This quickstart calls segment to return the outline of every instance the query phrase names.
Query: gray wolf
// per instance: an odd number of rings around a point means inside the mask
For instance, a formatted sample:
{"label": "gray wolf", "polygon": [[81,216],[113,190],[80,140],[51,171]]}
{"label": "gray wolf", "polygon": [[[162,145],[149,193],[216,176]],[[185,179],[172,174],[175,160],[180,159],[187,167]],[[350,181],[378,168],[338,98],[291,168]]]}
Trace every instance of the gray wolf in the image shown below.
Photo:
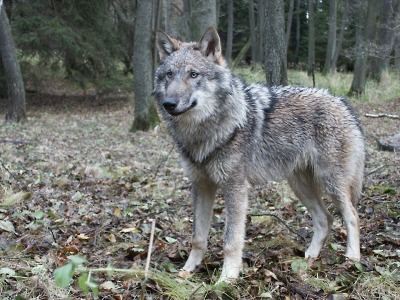
{"label": "gray wolf", "polygon": [[330,95],[324,90],[294,87],[267,87],[261,84],[252,84],[247,86],[230,72],[222,55],[220,39],[215,28],[209,28],[199,42],[182,42],[159,30],[157,34],[157,44],[161,62],[155,74],[154,93],[159,111],[166,123],[178,147],[183,166],[192,183],[193,219],[192,249],[182,272],[191,272],[200,264],[207,249],[207,240],[213,213],[213,203],[218,189],[223,193],[226,209],[226,217],[223,246],[224,260],[219,282],[232,280],[239,276],[242,263],[242,251],[244,244],[246,211],[248,206],[248,189],[250,185],[261,184],[273,179],[286,178],[293,191],[306,207],[312,217],[314,232],[310,245],[304,255],[309,258],[317,258],[330,233],[333,219],[325,206],[321,196],[325,195],[332,198],[341,212],[347,232],[347,247],[345,255],[352,260],[360,260],[359,222],[356,206],[361,193],[365,159],[364,138],[359,122],[344,99]]}

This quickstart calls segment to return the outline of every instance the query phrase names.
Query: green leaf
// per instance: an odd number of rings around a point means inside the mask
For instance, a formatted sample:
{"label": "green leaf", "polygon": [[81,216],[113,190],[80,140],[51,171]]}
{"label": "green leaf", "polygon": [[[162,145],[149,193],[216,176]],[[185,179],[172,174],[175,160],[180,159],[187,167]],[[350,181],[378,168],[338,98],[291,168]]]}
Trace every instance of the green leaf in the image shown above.
{"label": "green leaf", "polygon": [[172,244],[177,242],[177,239],[170,237],[166,236],[165,239],[169,244]]}
{"label": "green leaf", "polygon": [[298,259],[294,261],[293,261],[291,265],[292,270],[295,272],[299,272],[308,270],[309,267],[306,261],[302,259]]}
{"label": "green leaf", "polygon": [[80,265],[86,262],[86,261],[83,257],[76,255],[70,255],[72,256],[68,256],[68,258],[72,264],[76,266],[79,265]]}
{"label": "green leaf", "polygon": [[9,268],[3,267],[5,268],[0,268],[0,274],[3,274],[9,277],[15,276],[16,274],[17,273],[13,270]]}
{"label": "green leaf", "polygon": [[364,270],[360,262],[359,263],[358,261],[354,263],[355,267],[361,272],[364,272]]}
{"label": "green leaf", "polygon": [[14,233],[15,231],[14,225],[10,221],[6,220],[0,220],[0,230],[4,230],[5,231]]}
{"label": "green leaf", "polygon": [[33,215],[35,219],[39,220],[42,219],[43,219],[44,215],[44,213],[42,211],[38,210],[36,210]]}
{"label": "green leaf", "polygon": [[55,283],[60,287],[65,288],[69,286],[72,282],[73,281],[72,279],[75,267],[72,263],[69,263],[60,268],[58,268],[54,271]]}
{"label": "green leaf", "polygon": [[87,293],[89,292],[89,288],[87,284],[88,278],[88,274],[86,273],[84,274],[82,274],[78,279],[78,285],[81,290],[85,293]]}

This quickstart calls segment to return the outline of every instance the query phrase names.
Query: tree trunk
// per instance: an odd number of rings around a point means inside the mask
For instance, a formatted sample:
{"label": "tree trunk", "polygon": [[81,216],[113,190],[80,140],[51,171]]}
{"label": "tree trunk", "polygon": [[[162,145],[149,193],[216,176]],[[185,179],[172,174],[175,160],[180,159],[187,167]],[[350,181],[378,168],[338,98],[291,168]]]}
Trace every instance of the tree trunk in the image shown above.
{"label": "tree trunk", "polygon": [[300,42],[301,34],[300,11],[301,7],[301,0],[297,0],[296,7],[296,41],[295,56],[295,60],[296,66],[299,62]]}
{"label": "tree trunk", "polygon": [[10,26],[5,8],[0,5],[0,52],[2,59],[7,86],[8,106],[6,117],[6,123],[13,123],[18,122],[26,118],[25,91],[22,76],[16,54],[15,44],[13,39]]}
{"label": "tree trunk", "polygon": [[308,52],[307,71],[307,75],[310,76],[314,73],[315,63],[315,40],[314,9],[313,0],[308,0]]}
{"label": "tree trunk", "polygon": [[233,25],[234,21],[233,16],[233,0],[228,0],[228,22],[227,35],[227,39],[226,48],[225,57],[229,65],[231,64],[232,60],[232,54],[233,34]]}
{"label": "tree trunk", "polygon": [[394,64],[395,72],[397,72],[397,74],[400,74],[400,35],[398,34],[396,38],[394,49],[395,49],[394,54],[395,55]]}
{"label": "tree trunk", "polygon": [[207,0],[197,1],[191,1],[192,6],[191,9],[191,28],[192,38],[199,41],[203,34],[208,27],[213,27],[217,28],[217,5],[215,0]]}
{"label": "tree trunk", "polygon": [[249,25],[250,29],[251,45],[251,58],[253,63],[255,63],[257,59],[257,38],[255,22],[254,11],[254,2],[253,0],[249,0]]}
{"label": "tree trunk", "polygon": [[265,3],[265,27],[264,31],[265,35],[265,62],[266,82],[268,86],[281,85],[287,85],[287,61],[286,46],[284,25],[285,23],[284,6],[284,2],[280,0],[270,0]]}
{"label": "tree trunk", "polygon": [[257,28],[258,34],[257,38],[258,42],[257,59],[257,63],[262,63],[264,60],[264,36],[265,16],[265,0],[258,0],[257,9]]}
{"label": "tree trunk", "polygon": [[288,52],[289,43],[290,39],[290,36],[292,24],[293,15],[294,5],[294,0],[290,0],[288,14],[287,20],[286,33],[286,52]]}
{"label": "tree trunk", "polygon": [[392,51],[395,37],[393,27],[395,27],[394,12],[394,5],[393,0],[385,0],[382,4],[382,10],[380,14],[380,19],[378,31],[378,45],[381,50],[379,56],[377,60],[377,71],[375,75],[375,79],[379,82],[381,79],[383,72],[387,72],[389,68],[389,63],[390,55]]}
{"label": "tree trunk", "polygon": [[152,30],[153,0],[142,0],[137,2],[137,13],[134,38],[133,71],[133,76],[134,98],[135,104],[134,121],[130,131],[143,130],[148,130],[157,123],[158,119],[157,115],[151,94],[152,92],[152,71],[153,67],[152,48],[152,38],[153,34]]}
{"label": "tree trunk", "polygon": [[325,62],[323,70],[323,74],[326,75],[334,70],[333,69],[332,63],[333,61],[333,57],[336,50],[336,41],[337,19],[337,0],[330,0],[329,11],[329,21],[328,40],[326,53]]}
{"label": "tree trunk", "polygon": [[349,0],[344,0],[343,3],[341,24],[339,36],[337,40],[337,43],[332,63],[332,69],[336,69],[337,67],[337,62],[341,51],[344,38],[344,34],[348,23]]}
{"label": "tree trunk", "polygon": [[[165,27],[164,29],[170,36],[178,38],[182,40],[190,40],[190,28],[188,25],[188,21],[189,15],[186,15],[185,1],[181,0],[167,0],[166,5],[166,12]],[[154,4],[157,5],[157,3]]]}
{"label": "tree trunk", "polygon": [[356,13],[355,18],[356,45],[355,54],[356,56],[354,66],[354,74],[349,93],[350,94],[360,95],[364,93],[365,89],[365,85],[367,81],[367,66],[369,54],[368,43],[372,41],[373,32],[376,25],[376,19],[375,21],[376,13],[375,0],[368,0],[367,7],[367,14],[365,18],[365,9],[364,4],[362,0],[356,0],[355,3],[355,9]]}

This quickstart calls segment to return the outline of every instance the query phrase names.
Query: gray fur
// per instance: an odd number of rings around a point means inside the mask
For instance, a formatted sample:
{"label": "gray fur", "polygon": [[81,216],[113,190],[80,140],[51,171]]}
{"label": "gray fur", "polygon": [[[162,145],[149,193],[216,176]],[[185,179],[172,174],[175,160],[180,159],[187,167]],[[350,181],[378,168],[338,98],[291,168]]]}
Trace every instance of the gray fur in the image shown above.
{"label": "gray fur", "polygon": [[226,204],[227,216],[224,240],[224,263],[220,281],[227,281],[238,277],[240,269],[245,230],[245,219],[248,202],[247,188],[252,184],[261,184],[271,180],[286,178],[294,191],[310,212],[314,226],[314,235],[305,257],[317,257],[330,232],[332,219],[322,200],[322,194],[332,197],[341,211],[348,232],[347,257],[359,261],[360,256],[358,216],[355,207],[361,194],[365,155],[364,138],[358,120],[344,100],[333,96],[324,90],[294,87],[269,87],[259,84],[246,85],[229,71],[222,56],[219,38],[215,29],[209,28],[199,42],[185,43],[171,38],[160,30],[157,35],[158,45],[162,62],[156,71],[154,92],[159,110],[178,146],[184,168],[192,182],[192,194],[194,210],[192,249],[187,262],[183,268],[184,272],[191,272],[200,264],[207,247],[207,238],[210,226],[215,195],[218,188],[223,192]]}

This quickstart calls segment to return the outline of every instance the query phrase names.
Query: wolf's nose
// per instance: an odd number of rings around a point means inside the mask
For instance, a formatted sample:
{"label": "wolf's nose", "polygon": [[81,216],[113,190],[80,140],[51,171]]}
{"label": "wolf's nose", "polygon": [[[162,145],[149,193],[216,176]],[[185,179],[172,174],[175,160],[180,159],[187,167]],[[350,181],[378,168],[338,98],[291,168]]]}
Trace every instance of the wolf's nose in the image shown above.
{"label": "wolf's nose", "polygon": [[172,111],[177,107],[177,103],[178,104],[176,99],[174,98],[165,98],[162,103],[163,107],[168,111]]}

